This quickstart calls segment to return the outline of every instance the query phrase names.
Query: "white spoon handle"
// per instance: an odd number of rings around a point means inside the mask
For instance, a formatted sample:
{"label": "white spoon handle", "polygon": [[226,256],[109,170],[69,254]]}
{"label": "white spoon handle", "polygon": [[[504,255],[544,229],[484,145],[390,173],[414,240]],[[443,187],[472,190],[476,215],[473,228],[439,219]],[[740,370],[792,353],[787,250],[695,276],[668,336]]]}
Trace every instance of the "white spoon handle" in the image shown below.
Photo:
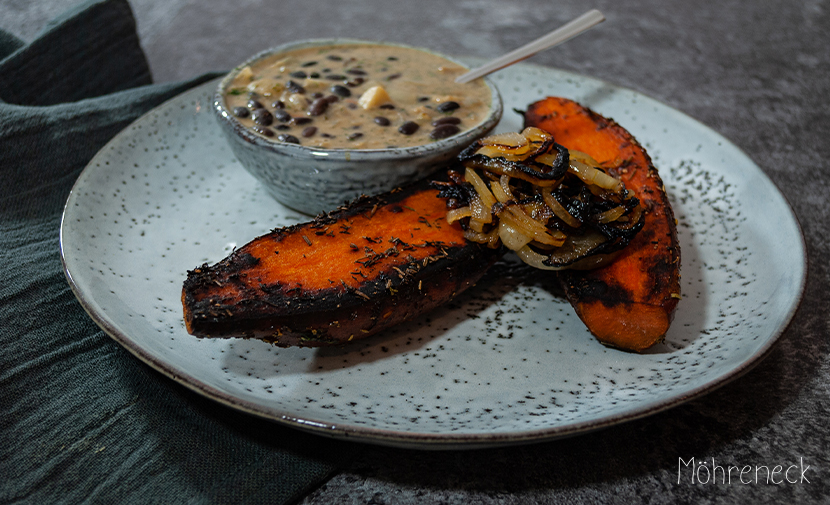
{"label": "white spoon handle", "polygon": [[592,9],[584,14],[561,27],[538,39],[466,73],[456,78],[456,82],[465,83],[477,78],[499,70],[514,63],[521,61],[543,50],[562,43],[586,31],[597,24],[605,20],[604,15],[596,9]]}

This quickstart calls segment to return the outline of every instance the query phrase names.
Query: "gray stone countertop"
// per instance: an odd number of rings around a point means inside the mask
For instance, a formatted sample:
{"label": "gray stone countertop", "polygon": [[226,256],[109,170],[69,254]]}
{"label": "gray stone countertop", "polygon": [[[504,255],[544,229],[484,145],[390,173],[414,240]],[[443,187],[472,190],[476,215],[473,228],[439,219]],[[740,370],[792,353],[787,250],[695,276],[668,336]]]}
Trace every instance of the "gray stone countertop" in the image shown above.
{"label": "gray stone countertop", "polygon": [[[206,71],[228,69],[260,49],[301,38],[338,36],[387,40],[429,47],[447,54],[487,57],[508,52],[593,7],[604,12],[608,21],[579,38],[529,61],[590,76],[646,94],[708,125],[745,151],[788,198],[802,227],[808,251],[808,277],[804,299],[793,320],[770,355],[749,373],[708,395],[659,414],[578,437],[519,447],[470,451],[426,452],[378,447],[363,448],[350,466],[305,498],[302,504],[518,503],[830,503],[830,359],[828,355],[830,276],[828,270],[830,219],[830,106],[830,4],[822,0],[708,2],[703,0],[618,2],[598,0],[592,6],[573,0],[485,0],[394,2],[375,0],[354,1],[170,0],[133,0],[140,37],[157,82],[183,79]],[[679,460],[693,457],[726,465],[809,465],[806,483],[711,485],[678,483]],[[1,0],[0,26],[28,41],[46,21],[75,2],[68,0],[21,2]]]}

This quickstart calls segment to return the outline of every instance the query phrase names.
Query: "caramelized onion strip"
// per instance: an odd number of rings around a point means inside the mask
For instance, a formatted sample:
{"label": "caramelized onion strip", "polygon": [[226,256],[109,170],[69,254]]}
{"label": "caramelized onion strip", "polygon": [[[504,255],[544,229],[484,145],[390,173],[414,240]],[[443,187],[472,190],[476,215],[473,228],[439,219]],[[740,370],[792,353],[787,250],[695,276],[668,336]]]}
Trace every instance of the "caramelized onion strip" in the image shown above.
{"label": "caramelized onion strip", "polygon": [[526,245],[515,252],[523,262],[538,269],[555,271],[556,270],[560,270],[563,268],[547,265],[543,262],[547,259],[547,257],[532,250],[529,246]]}
{"label": "caramelized onion strip", "polygon": [[500,185],[508,199],[509,200],[517,201],[513,194],[509,184],[511,179],[506,175],[502,175],[499,180]]}
{"label": "caramelized onion strip", "polygon": [[471,203],[471,218],[476,221],[480,222],[483,224],[487,224],[492,222],[492,215],[490,207],[484,204],[480,197],[474,199]]}
{"label": "caramelized onion strip", "polygon": [[510,220],[506,219],[501,219],[498,228],[498,235],[504,245],[509,249],[515,251],[520,249],[532,241],[532,238],[524,232]]}
{"label": "caramelized onion strip", "polygon": [[528,216],[519,208],[515,206],[511,206],[506,208],[503,212],[499,214],[499,219],[503,221],[506,220],[512,223],[518,229],[536,241],[544,244],[558,247],[562,245],[567,237],[561,232],[557,230],[550,230],[540,223]]}
{"label": "caramelized onion strip", "polygon": [[610,175],[589,155],[557,144],[551,135],[537,128],[527,128],[521,133],[497,134],[477,141],[462,152],[459,159],[466,169],[464,179],[475,191],[470,193],[468,206],[450,210],[447,218],[450,223],[467,218],[464,235],[469,240],[495,247],[502,245],[516,252],[523,261],[537,268],[548,270],[568,268],[594,268],[611,260],[642,226],[644,209],[625,189],[623,182]]}
{"label": "caramelized onion strip", "polygon": [[542,188],[542,197],[545,202],[551,209],[555,215],[569,226],[573,228],[579,228],[582,224],[581,222],[570,214],[553,196],[550,188]]}
{"label": "caramelized onion strip", "polygon": [[491,248],[496,248],[499,244],[499,227],[494,227],[489,233],[476,232],[472,230],[467,230],[464,232],[464,236],[467,240],[488,245]]}
{"label": "caramelized onion strip", "polygon": [[616,221],[621,217],[622,217],[626,210],[624,206],[621,205],[598,214],[597,221],[604,224]]}
{"label": "caramelized onion strip", "polygon": [[450,210],[447,212],[447,216],[446,218],[448,223],[452,223],[466,217],[470,217],[472,213],[470,206],[466,206]]}
{"label": "caramelized onion strip", "polygon": [[473,186],[481,199],[484,205],[491,208],[496,203],[496,199],[491,192],[484,181],[480,178],[476,172],[468,167],[465,172],[465,180]]}
{"label": "caramelized onion strip", "polygon": [[598,169],[587,165],[577,160],[571,159],[569,165],[569,172],[580,178],[585,184],[594,185],[613,192],[618,193],[622,190],[623,186],[621,181],[612,177]]}

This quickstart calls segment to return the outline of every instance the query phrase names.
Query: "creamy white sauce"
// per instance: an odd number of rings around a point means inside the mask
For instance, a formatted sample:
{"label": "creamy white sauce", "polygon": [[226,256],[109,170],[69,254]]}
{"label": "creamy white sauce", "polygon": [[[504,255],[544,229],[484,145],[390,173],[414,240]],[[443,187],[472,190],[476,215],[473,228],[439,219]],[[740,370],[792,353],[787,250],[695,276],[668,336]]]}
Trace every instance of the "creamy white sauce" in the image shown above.
{"label": "creamy white sauce", "polygon": [[[468,70],[464,67],[434,54],[415,49],[381,45],[346,44],[304,48],[272,56],[240,69],[225,93],[226,106],[241,123],[271,140],[293,142],[321,148],[376,149],[422,145],[473,127],[485,120],[490,110],[491,91],[481,79],[465,84],[454,83],[455,78]],[[450,123],[437,126],[433,124],[436,120]]]}

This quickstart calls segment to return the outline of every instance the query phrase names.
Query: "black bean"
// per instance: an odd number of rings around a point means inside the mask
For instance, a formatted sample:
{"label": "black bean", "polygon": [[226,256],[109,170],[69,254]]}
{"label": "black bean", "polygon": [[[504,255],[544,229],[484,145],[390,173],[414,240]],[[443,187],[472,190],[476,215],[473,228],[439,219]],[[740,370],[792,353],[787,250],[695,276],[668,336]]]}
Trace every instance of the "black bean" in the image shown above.
{"label": "black bean", "polygon": [[292,77],[300,79],[305,79],[307,76],[306,72],[305,72],[301,70],[296,70],[298,71],[291,72],[289,75]]}
{"label": "black bean", "polygon": [[386,78],[387,81],[390,81],[401,77],[401,75],[400,73],[396,73],[388,76]]}
{"label": "black bean", "polygon": [[344,81],[347,79],[346,76],[339,74],[330,74],[325,77],[325,78],[329,80],[337,80]]}
{"label": "black bean", "polygon": [[328,133],[321,133],[321,136],[325,138],[335,138],[335,136]]}
{"label": "black bean", "polygon": [[274,117],[267,109],[261,108],[254,110],[251,115],[253,121],[258,124],[264,126],[268,126],[272,124],[274,120]]}
{"label": "black bean", "polygon": [[366,71],[357,68],[353,68],[346,70],[346,72],[347,73],[354,75],[361,75],[359,76],[367,75]]}
{"label": "black bean", "polygon": [[245,118],[249,116],[249,111],[246,107],[238,106],[239,107],[234,107],[232,113],[233,111],[234,116],[238,117],[239,118]]}
{"label": "black bean", "polygon": [[275,118],[279,121],[284,123],[290,121],[291,117],[289,113],[282,109],[276,109],[273,114]]}
{"label": "black bean", "polygon": [[306,138],[311,137],[317,132],[317,127],[313,126],[308,126],[302,130],[301,135]]}
{"label": "black bean", "polygon": [[391,121],[387,118],[382,116],[379,116],[374,118],[374,122],[379,125],[382,126],[389,126]]}
{"label": "black bean", "polygon": [[412,121],[407,121],[398,128],[398,131],[402,134],[407,135],[411,135],[415,133],[419,129],[419,125]]}
{"label": "black bean", "polygon": [[432,126],[438,126],[447,124],[454,125],[460,124],[461,120],[460,118],[453,116],[442,117],[437,119],[432,122]]}
{"label": "black bean", "polygon": [[313,119],[308,117],[295,117],[291,119],[290,123],[298,126],[302,125],[307,124],[313,121]]}
{"label": "black bean", "polygon": [[292,128],[287,124],[282,123],[284,124],[279,124],[274,127],[276,129],[282,131],[289,130]]}
{"label": "black bean", "polygon": [[387,59],[387,60],[392,61],[397,61],[398,59],[398,57],[394,56],[389,56]]}
{"label": "black bean", "polygon": [[328,59],[332,61],[342,61],[343,58],[341,56],[335,55],[328,55],[327,58]]}
{"label": "black bean", "polygon": [[453,124],[444,124],[438,126],[430,132],[430,138],[434,140],[443,139],[452,136],[460,131],[459,127]]}
{"label": "black bean", "polygon": [[344,98],[352,95],[351,91],[347,87],[337,84],[330,86],[330,91],[334,94]]}
{"label": "black bean", "polygon": [[272,107],[275,109],[283,109],[285,108],[285,104],[280,100],[278,100],[272,103]]}
{"label": "black bean", "polygon": [[289,143],[298,144],[300,143],[298,138],[292,135],[288,134],[279,134],[277,137],[278,140],[282,142]]}
{"label": "black bean", "polygon": [[313,66],[317,64],[317,61],[309,61],[305,62],[300,66],[304,67],[308,67]]}
{"label": "black bean", "polygon": [[286,88],[293,93],[296,93],[301,94],[305,92],[305,90],[302,86],[295,82],[291,80],[289,80],[286,84]]}
{"label": "black bean", "polygon": [[395,108],[396,107],[392,104],[387,103],[379,106],[380,109],[390,110],[394,110]]}
{"label": "black bean", "polygon": [[247,107],[252,110],[259,109],[263,108],[263,105],[258,101],[254,99],[250,99],[247,103]]}
{"label": "black bean", "polygon": [[320,92],[316,92],[311,95],[311,97],[316,99],[317,98],[321,98],[325,95],[324,94]]}
{"label": "black bean", "polygon": [[331,104],[339,101],[340,99],[341,98],[336,95],[330,95],[326,97],[325,96],[326,101],[330,103]]}
{"label": "black bean", "polygon": [[329,102],[324,98],[318,98],[313,101],[310,106],[308,110],[309,115],[314,116],[318,116],[324,113],[329,106]]}
{"label": "black bean", "polygon": [[417,99],[418,102],[424,102],[429,101],[430,98],[426,96],[422,96]]}
{"label": "black bean", "polygon": [[437,110],[441,112],[449,112],[457,109],[461,106],[457,102],[453,101],[446,101],[448,102],[443,102],[437,106]]}
{"label": "black bean", "polygon": [[320,76],[321,75],[317,72],[313,72],[309,74],[309,78],[316,79],[318,79]]}
{"label": "black bean", "polygon": [[363,136],[363,133],[359,132],[354,132],[350,134],[347,137],[348,140],[355,140]]}
{"label": "black bean", "polygon": [[358,77],[346,82],[347,86],[352,87],[356,87],[365,82],[365,79],[361,77]]}
{"label": "black bean", "polygon": [[274,135],[274,131],[269,128],[257,125],[256,125],[252,127],[253,131],[268,137],[273,137]]}

